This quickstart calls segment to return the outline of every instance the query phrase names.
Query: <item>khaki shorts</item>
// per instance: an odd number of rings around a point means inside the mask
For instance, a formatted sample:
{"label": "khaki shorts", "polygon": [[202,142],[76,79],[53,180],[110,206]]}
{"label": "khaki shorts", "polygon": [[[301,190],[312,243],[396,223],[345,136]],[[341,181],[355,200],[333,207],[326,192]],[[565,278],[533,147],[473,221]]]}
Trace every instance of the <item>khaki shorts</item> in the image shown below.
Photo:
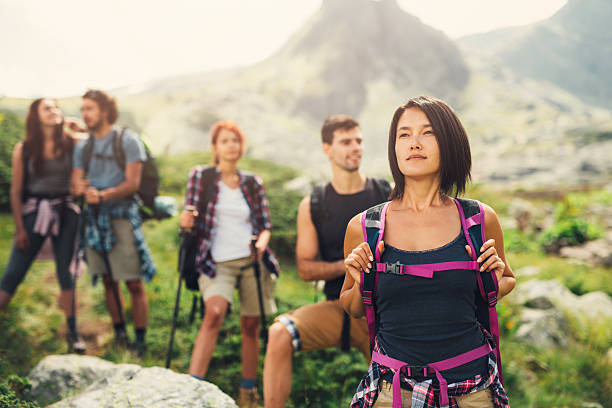
{"label": "khaki shorts", "polygon": [[[324,349],[341,346],[341,335],[344,317],[344,309],[339,305],[338,300],[325,301],[301,307],[295,310],[277,317],[275,320],[285,325],[291,336],[293,346],[295,351],[303,350],[304,351]],[[350,346],[358,349],[369,362],[370,359],[369,339],[366,318],[355,319],[350,317]]]}
{"label": "khaki shorts", "polygon": [[[459,408],[486,408],[493,407],[492,396],[491,390],[487,388],[487,389],[468,394],[458,396],[450,397],[455,399]],[[380,386],[381,388],[377,399],[373,407],[374,408],[392,408],[393,396],[392,387],[392,383],[382,380]],[[401,388],[401,395],[403,408],[411,408],[412,392]]]}
{"label": "khaki shorts", "polygon": [[[202,274],[198,281],[201,293],[205,301],[214,296],[221,296],[231,304],[233,303],[233,296],[235,288],[238,288],[240,301],[241,316],[259,316],[260,314],[257,284],[253,267],[251,267],[241,270],[242,267],[251,263],[252,261],[250,257],[217,263],[216,266],[216,276],[212,278]],[[261,279],[264,310],[266,314],[271,314],[277,311],[274,296],[275,278],[260,262]]]}
{"label": "khaki shorts", "polygon": [[[134,241],[134,234],[129,220],[120,218],[111,220],[112,229],[116,239],[115,243],[108,254],[111,267],[112,277],[114,281],[131,281],[140,279],[140,259]],[[96,275],[106,275],[107,271],[101,253],[90,247],[86,247],[86,255],[89,273]]]}

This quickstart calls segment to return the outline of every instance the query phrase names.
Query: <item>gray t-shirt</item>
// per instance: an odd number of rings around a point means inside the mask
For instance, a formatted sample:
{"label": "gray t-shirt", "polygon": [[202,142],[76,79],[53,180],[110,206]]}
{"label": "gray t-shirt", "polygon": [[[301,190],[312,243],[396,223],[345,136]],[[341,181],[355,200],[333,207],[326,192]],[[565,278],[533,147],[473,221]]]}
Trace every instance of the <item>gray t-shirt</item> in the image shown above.
{"label": "gray t-shirt", "polygon": [[[125,181],[124,169],[120,168],[113,154],[113,137],[118,128],[114,127],[112,131],[104,137],[99,139],[94,138],[92,156],[90,160],[88,174],[86,174],[90,181],[92,186],[100,190],[113,187]],[[147,160],[144,146],[138,135],[133,131],[126,129],[123,134],[122,143],[123,150],[125,153],[126,165],[134,162]],[[87,139],[79,142],[75,147],[73,155],[73,167],[83,169],[83,163],[84,149],[87,143]]]}

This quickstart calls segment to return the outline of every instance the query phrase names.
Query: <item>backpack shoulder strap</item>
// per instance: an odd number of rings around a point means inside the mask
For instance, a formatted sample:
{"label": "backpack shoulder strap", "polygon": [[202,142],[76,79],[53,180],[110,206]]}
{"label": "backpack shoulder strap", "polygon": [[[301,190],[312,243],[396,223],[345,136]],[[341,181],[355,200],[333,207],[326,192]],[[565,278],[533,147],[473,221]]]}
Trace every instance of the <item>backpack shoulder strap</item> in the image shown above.
{"label": "backpack shoulder strap", "polygon": [[92,154],[93,156],[94,139],[93,135],[90,134],[87,140],[83,149],[83,166],[84,174],[87,175],[89,170],[89,167],[91,162]]}
{"label": "backpack shoulder strap", "polygon": [[380,262],[380,253],[377,247],[383,236],[384,232],[384,226],[385,212],[390,202],[385,202],[370,208],[361,214],[361,222],[364,241],[367,242],[371,250],[375,255],[375,261],[372,269],[369,273],[361,272],[360,291],[366,314],[370,344],[370,353],[373,350],[376,330],[375,313],[375,300],[379,274],[376,267],[376,263]]}
{"label": "backpack shoulder strap", "polygon": [[[480,295],[476,302],[476,312],[477,318],[481,325],[491,334],[495,341],[495,351],[500,379],[502,382],[501,358],[499,350],[499,326],[496,308],[499,286],[495,272],[477,272],[477,279]],[[462,227],[473,253],[474,261],[480,253],[480,249],[486,240],[485,229],[485,214],[483,204],[477,200],[463,199],[456,199],[462,222]]]}
{"label": "backpack shoulder strap", "polygon": [[216,168],[213,166],[207,166],[202,169],[200,185],[200,193],[198,203],[198,210],[201,215],[207,210],[207,206],[210,199],[213,193],[216,173]]}
{"label": "backpack shoulder strap", "polygon": [[123,170],[125,170],[126,164],[126,159],[125,152],[123,146],[123,138],[126,128],[127,127],[119,126],[115,131],[113,137],[113,155],[116,161],[118,166]]}
{"label": "backpack shoulder strap", "polygon": [[23,199],[25,197],[27,182],[28,184],[29,172],[29,161],[31,157],[31,153],[28,147],[26,142],[24,141],[21,146],[22,146],[22,172],[23,170],[22,178],[22,193]]}
{"label": "backpack shoulder strap", "polygon": [[245,179],[245,182],[250,199],[254,199],[256,194],[257,182],[255,173],[254,173],[247,171],[241,171],[242,174]]}
{"label": "backpack shoulder strap", "polygon": [[372,181],[375,189],[379,195],[380,201],[382,202],[387,201],[392,190],[390,183],[387,180],[378,178],[372,178]]}
{"label": "backpack shoulder strap", "polygon": [[326,184],[319,184],[314,186],[310,196],[310,211],[311,219],[316,230],[319,230],[318,226],[323,219],[326,215],[326,212],[324,208]]}

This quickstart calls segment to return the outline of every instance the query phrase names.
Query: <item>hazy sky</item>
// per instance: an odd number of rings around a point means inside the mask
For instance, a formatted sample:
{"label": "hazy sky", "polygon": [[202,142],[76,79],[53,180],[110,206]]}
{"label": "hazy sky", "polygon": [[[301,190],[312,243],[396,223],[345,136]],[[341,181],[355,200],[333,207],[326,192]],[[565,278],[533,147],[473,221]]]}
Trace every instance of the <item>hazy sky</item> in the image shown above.
{"label": "hazy sky", "polygon": [[[109,88],[141,83],[150,79],[192,72],[200,72],[240,65],[247,65],[265,58],[278,49],[322,5],[320,0],[97,0],[0,0],[0,95],[29,97],[42,95],[55,97],[79,94],[89,87]],[[423,22],[444,32],[451,38],[508,26],[528,24],[551,16],[565,4],[568,0],[427,0],[396,0],[404,10],[419,17]]]}

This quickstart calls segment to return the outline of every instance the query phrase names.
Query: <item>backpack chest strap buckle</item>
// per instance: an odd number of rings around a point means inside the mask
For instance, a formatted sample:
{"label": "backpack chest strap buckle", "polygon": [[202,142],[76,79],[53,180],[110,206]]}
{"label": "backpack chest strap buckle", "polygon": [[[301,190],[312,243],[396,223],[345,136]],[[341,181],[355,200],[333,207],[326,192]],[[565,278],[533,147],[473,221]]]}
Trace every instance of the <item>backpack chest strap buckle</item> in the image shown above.
{"label": "backpack chest strap buckle", "polygon": [[387,263],[386,266],[386,272],[398,275],[402,274],[403,267],[404,266],[397,261],[391,264]]}

